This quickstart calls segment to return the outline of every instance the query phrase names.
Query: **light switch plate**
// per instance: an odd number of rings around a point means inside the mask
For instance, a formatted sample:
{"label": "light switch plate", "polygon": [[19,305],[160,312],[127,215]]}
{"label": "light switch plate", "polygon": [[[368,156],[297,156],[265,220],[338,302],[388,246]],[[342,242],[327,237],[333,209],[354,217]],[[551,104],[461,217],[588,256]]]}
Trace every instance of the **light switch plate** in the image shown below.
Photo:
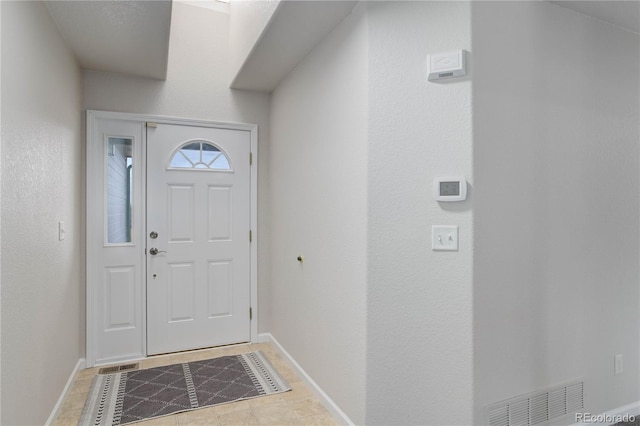
{"label": "light switch plate", "polygon": [[58,225],[59,239],[59,241],[63,241],[65,238],[65,231],[64,222],[60,221]]}
{"label": "light switch plate", "polygon": [[458,251],[458,226],[450,226],[434,225],[432,228],[432,251]]}
{"label": "light switch plate", "polygon": [[622,374],[624,370],[623,367],[623,354],[619,354],[614,356],[614,374],[617,375]]}

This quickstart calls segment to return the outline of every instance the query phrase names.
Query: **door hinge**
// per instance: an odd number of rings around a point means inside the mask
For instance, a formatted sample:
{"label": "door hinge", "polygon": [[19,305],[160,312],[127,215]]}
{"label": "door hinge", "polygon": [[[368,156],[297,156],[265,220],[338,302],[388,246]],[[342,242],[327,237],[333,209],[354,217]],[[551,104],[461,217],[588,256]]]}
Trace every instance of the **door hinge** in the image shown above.
{"label": "door hinge", "polygon": [[250,320],[252,320],[253,315],[252,308],[251,306],[249,310]]}
{"label": "door hinge", "polygon": [[251,151],[250,153],[249,160],[251,166],[253,163],[253,155]]}
{"label": "door hinge", "polygon": [[158,124],[153,122],[146,122],[147,129],[148,128],[157,128],[158,126]]}
{"label": "door hinge", "polygon": [[252,242],[252,230],[250,230],[249,233],[249,241]]}

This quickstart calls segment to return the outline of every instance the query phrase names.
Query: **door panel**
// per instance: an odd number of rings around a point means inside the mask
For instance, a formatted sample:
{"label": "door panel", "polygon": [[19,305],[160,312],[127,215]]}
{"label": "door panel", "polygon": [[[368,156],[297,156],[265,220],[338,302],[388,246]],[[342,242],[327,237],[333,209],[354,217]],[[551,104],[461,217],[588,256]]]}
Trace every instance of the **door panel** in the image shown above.
{"label": "door panel", "polygon": [[[246,131],[160,124],[147,130],[147,344],[149,355],[246,341],[250,341],[250,244],[249,240],[250,218],[250,132]],[[158,254],[151,254],[150,248],[158,249]],[[156,238],[149,237],[152,231],[158,233]]]}
{"label": "door panel", "polygon": [[167,323],[194,320],[196,316],[195,309],[196,284],[195,280],[194,263],[169,263],[168,268],[167,284],[169,291],[168,306],[169,304]]}
{"label": "door panel", "polygon": [[144,310],[144,185],[145,162],[143,158],[145,135],[143,123],[117,119],[91,119],[93,115],[89,114],[87,157],[87,358],[89,365],[116,362],[123,359],[139,358],[145,355],[144,338],[145,323]]}
{"label": "door panel", "polygon": [[208,280],[209,302],[209,318],[231,315],[233,288],[232,271],[233,265],[231,260],[226,261],[213,261],[208,263]]}
{"label": "door panel", "polygon": [[195,202],[194,185],[175,185],[167,184],[168,219],[169,243],[184,242],[194,242],[195,229],[194,228],[196,218],[194,200]]}
{"label": "door panel", "polygon": [[102,299],[105,304],[104,310],[105,316],[104,330],[108,332],[127,330],[136,328],[136,308],[135,303],[136,299],[135,295],[136,291],[136,275],[135,266],[105,267],[104,294]]}
{"label": "door panel", "polygon": [[208,213],[209,221],[208,225],[209,235],[209,241],[214,241],[231,240],[232,220],[232,188],[227,186],[216,186],[210,185],[208,193]]}

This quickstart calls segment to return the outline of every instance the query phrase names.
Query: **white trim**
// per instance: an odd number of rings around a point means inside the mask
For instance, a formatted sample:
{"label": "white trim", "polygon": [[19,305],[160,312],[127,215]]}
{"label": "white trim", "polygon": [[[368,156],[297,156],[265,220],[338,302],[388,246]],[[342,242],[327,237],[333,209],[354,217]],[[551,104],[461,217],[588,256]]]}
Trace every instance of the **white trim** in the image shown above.
{"label": "white trim", "polygon": [[97,118],[124,120],[138,122],[155,122],[167,124],[221,128],[226,129],[253,131],[257,129],[257,125],[244,123],[230,122],[221,122],[206,120],[176,117],[130,113],[125,113],[108,111],[92,110],[87,110],[87,115],[92,115]]}
{"label": "white trim", "polygon": [[[614,416],[632,415],[632,416],[636,417],[640,416],[640,400],[626,405],[606,412],[598,415],[594,415],[594,417],[600,417],[604,418]],[[579,423],[574,423],[573,426],[584,426],[598,424],[605,424],[609,426],[610,422],[587,423],[581,422]],[[574,419],[575,422],[575,416]]]}
{"label": "white trim", "polygon": [[[148,122],[154,122],[166,124],[249,131],[251,140],[251,151],[253,158],[253,163],[250,169],[250,189],[251,193],[250,208],[250,221],[253,239],[250,249],[250,306],[253,311],[253,317],[250,324],[250,340],[253,344],[258,342],[258,284],[257,271],[258,222],[257,205],[258,197],[257,193],[258,187],[257,173],[258,155],[258,126],[255,124],[224,122],[153,115],[93,110],[86,110],[86,146],[88,147],[98,119],[111,119],[143,123]],[[93,327],[93,287],[89,285],[90,280],[96,280],[91,275],[90,260],[94,241],[89,241],[90,233],[87,228],[87,244],[86,313],[86,348],[87,366],[93,366],[96,362],[95,345]],[[143,345],[143,353],[147,355],[146,340],[146,285],[143,284],[142,295],[144,301],[142,309]],[[91,164],[91,150],[86,148],[86,164]],[[106,360],[99,360],[101,364],[114,363],[112,359]],[[146,218],[146,204],[143,203],[142,217]],[[146,151],[146,131],[143,138],[142,145]],[[143,168],[141,172],[146,180],[146,168],[143,161]],[[146,268],[142,268],[143,280],[146,283]],[[87,185],[86,191],[98,190]],[[90,220],[87,220],[86,228],[90,227]],[[85,208],[88,218],[88,204]],[[145,200],[147,194],[141,194]],[[143,185],[144,191],[147,185]],[[140,358],[134,355],[134,359]]]}
{"label": "white trim", "polygon": [[250,245],[250,303],[253,315],[250,323],[251,343],[257,343],[259,338],[258,331],[258,315],[259,311],[258,300],[258,243],[259,239],[258,226],[258,162],[258,128],[256,124],[250,129],[251,135],[251,139],[250,143],[251,147],[252,163],[250,167],[250,186],[251,190],[250,209],[250,220],[252,235],[252,241]]}
{"label": "white trim", "polygon": [[85,212],[85,310],[85,354],[88,366],[95,364],[95,355],[94,332],[93,328],[94,324],[92,316],[94,292],[94,286],[88,284],[95,279],[91,275],[93,268],[90,264],[91,263],[93,246],[96,242],[91,236],[89,231],[90,213],[88,197],[91,190],[93,190],[88,179],[88,170],[89,164],[93,164],[90,144],[98,116],[91,111],[87,111],[85,115],[86,124],[85,128],[86,132],[85,139],[85,162],[84,166],[85,180],[85,204],[84,208]]}
{"label": "white trim", "polygon": [[268,342],[274,345],[280,352],[292,365],[296,371],[302,378],[305,383],[310,386],[313,391],[322,401],[324,405],[331,413],[338,422],[343,425],[353,425],[355,424],[339,407],[304,370],[295,360],[283,347],[271,333],[261,333],[259,336],[259,342],[262,343]]}
{"label": "white trim", "polygon": [[62,391],[52,411],[45,424],[45,426],[49,426],[54,423],[62,407],[64,402],[67,397],[72,385],[79,370],[84,369],[86,364],[86,359],[82,358],[77,361],[77,362],[67,381],[65,386]]}

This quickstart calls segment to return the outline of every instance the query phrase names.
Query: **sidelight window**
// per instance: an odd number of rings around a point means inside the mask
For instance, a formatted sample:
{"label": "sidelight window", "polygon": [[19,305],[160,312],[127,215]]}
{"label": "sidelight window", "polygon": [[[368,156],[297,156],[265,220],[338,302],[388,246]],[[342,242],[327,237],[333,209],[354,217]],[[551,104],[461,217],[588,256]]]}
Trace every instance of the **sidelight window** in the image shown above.
{"label": "sidelight window", "polygon": [[111,244],[132,243],[132,192],[133,161],[132,154],[133,142],[132,138],[108,137],[105,144],[107,150],[106,163],[107,221],[107,243]]}

